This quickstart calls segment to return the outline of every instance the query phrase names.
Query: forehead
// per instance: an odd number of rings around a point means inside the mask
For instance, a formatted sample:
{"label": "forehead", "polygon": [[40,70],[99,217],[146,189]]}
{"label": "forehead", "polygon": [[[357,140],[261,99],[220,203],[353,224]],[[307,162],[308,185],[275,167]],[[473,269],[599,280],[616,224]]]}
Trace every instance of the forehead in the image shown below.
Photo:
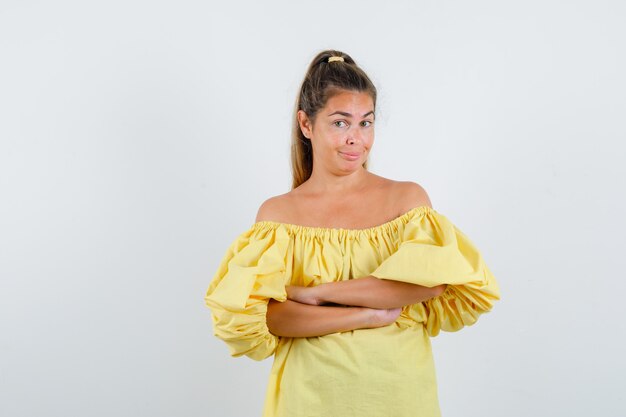
{"label": "forehead", "polygon": [[[340,110],[355,114],[363,114],[369,111],[373,111],[373,99],[367,92],[351,91],[343,90],[329,98],[326,104],[325,108],[331,111]],[[349,110],[353,109],[356,113]]]}

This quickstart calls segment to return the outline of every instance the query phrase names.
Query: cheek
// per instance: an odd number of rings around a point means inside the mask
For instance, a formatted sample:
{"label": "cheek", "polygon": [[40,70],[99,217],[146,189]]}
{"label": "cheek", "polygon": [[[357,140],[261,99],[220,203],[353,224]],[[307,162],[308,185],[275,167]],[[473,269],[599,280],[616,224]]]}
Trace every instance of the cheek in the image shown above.
{"label": "cheek", "polygon": [[371,134],[365,135],[363,139],[363,143],[364,147],[368,149],[373,145],[374,141],[374,135],[372,132]]}
{"label": "cheek", "polygon": [[345,140],[343,136],[339,134],[332,134],[327,137],[327,142],[326,142],[329,149],[335,149],[343,146]]}

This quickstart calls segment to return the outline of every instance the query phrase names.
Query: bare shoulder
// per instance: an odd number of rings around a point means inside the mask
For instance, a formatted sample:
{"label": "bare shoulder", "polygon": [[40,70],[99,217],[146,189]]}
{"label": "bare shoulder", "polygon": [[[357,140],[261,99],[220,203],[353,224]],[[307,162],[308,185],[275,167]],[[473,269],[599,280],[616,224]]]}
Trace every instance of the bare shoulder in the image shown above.
{"label": "bare shoulder", "polygon": [[432,208],[432,204],[428,194],[424,187],[417,183],[412,181],[399,181],[373,174],[371,174],[373,179],[372,183],[377,185],[382,192],[385,199],[393,202],[394,209],[398,215],[405,213],[416,207],[427,206]]}
{"label": "bare shoulder", "polygon": [[267,199],[261,204],[257,212],[255,222],[266,221],[280,221],[285,218],[285,216],[288,211],[288,203],[290,199],[289,193],[274,196]]}
{"label": "bare shoulder", "polygon": [[427,192],[420,184],[410,181],[394,181],[394,193],[402,206],[403,207],[402,212],[406,212],[415,207],[423,206],[427,206],[432,208],[432,204]]}

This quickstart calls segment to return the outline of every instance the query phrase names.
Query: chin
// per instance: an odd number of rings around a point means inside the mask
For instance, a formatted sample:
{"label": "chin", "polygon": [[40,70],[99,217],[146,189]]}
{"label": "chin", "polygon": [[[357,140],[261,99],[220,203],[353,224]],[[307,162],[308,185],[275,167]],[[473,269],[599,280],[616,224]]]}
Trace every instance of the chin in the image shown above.
{"label": "chin", "polygon": [[364,167],[362,167],[363,163],[362,161],[354,161],[349,163],[345,164],[341,167],[339,169],[344,172],[350,173],[358,171]]}

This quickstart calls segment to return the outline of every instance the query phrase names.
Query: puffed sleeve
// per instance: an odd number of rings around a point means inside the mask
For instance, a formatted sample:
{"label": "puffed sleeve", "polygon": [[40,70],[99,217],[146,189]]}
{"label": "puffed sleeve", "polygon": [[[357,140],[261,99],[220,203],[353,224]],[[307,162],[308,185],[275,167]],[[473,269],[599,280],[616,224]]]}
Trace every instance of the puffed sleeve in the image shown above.
{"label": "puffed sleeve", "polygon": [[441,295],[411,306],[410,313],[418,322],[422,322],[430,336],[436,336],[441,331],[454,332],[475,323],[480,315],[491,310],[495,301],[500,299],[499,286],[479,251],[466,235],[445,216],[429,207],[427,210],[417,211],[406,224],[397,251],[386,258],[371,274],[377,278],[401,281],[431,287],[443,284],[449,284]]}
{"label": "puffed sleeve", "polygon": [[211,310],[214,334],[226,343],[233,358],[244,355],[259,361],[271,356],[276,350],[279,338],[269,332],[266,322],[267,306],[270,298],[283,302],[287,299],[285,288],[291,277],[292,246],[287,232],[280,228],[262,227],[255,225],[235,239],[228,249],[217,270],[206,292],[205,303]]}

